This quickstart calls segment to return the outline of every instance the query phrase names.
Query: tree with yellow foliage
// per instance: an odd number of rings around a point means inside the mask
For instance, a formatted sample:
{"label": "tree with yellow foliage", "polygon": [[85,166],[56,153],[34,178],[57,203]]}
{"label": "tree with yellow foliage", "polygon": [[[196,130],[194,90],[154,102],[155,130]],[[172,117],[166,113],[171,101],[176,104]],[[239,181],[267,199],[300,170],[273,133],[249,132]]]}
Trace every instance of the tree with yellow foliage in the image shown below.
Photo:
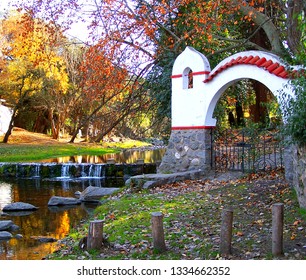
{"label": "tree with yellow foliage", "polygon": [[42,20],[35,19],[29,14],[24,14],[16,13],[1,21],[0,24],[0,39],[1,43],[0,50],[1,55],[0,90],[0,97],[6,99],[13,109],[13,113],[9,128],[3,140],[6,144],[10,135],[14,125],[14,120],[18,114],[18,110],[22,109],[30,99],[37,98],[44,100],[49,108],[49,119],[51,123],[53,138],[58,138],[61,122],[61,108],[56,108],[68,90],[69,82],[65,64],[59,53],[61,44],[63,37],[54,26],[45,24]]}

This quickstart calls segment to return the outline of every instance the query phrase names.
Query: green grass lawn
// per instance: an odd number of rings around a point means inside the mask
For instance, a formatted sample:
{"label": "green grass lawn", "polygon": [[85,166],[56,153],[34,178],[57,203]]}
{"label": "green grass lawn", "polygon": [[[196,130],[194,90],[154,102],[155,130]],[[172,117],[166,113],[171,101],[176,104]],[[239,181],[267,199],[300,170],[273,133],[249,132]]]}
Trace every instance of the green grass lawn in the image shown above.
{"label": "green grass lawn", "polygon": [[150,144],[139,141],[135,141],[131,140],[130,141],[121,143],[104,143],[100,145],[96,144],[74,143],[76,144],[67,143],[45,144],[6,144],[0,143],[0,162],[21,162],[36,161],[40,160],[53,158],[66,156],[87,155],[97,155],[95,156],[103,155],[109,153],[119,153],[123,149],[145,146]]}

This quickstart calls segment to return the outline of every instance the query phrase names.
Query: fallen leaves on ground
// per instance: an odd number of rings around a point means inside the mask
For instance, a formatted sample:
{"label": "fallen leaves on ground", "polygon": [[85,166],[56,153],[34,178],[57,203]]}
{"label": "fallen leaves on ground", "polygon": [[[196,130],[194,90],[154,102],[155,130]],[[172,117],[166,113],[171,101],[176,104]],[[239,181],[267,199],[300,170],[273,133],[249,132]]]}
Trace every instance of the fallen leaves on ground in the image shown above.
{"label": "fallen leaves on ground", "polygon": [[[284,256],[277,257],[283,259],[306,259],[306,213],[299,208],[294,191],[286,182],[281,171],[263,174],[251,174],[242,177],[230,176],[223,180],[224,176],[209,179],[197,180],[190,180],[168,184],[155,188],[134,193],[127,189],[121,193],[115,195],[104,205],[96,211],[96,218],[105,218],[105,238],[107,242],[101,251],[93,253],[79,250],[78,241],[70,237],[60,242],[60,249],[51,258],[88,259],[272,259],[271,247],[272,217],[271,208],[274,203],[283,203],[285,211],[284,226]],[[225,257],[219,254],[220,236],[221,210],[230,206],[234,212],[232,242],[232,255]],[[150,213],[159,211],[164,214],[164,228],[167,251],[160,254],[153,249],[150,220]],[[86,228],[85,224],[79,232],[86,236]]]}

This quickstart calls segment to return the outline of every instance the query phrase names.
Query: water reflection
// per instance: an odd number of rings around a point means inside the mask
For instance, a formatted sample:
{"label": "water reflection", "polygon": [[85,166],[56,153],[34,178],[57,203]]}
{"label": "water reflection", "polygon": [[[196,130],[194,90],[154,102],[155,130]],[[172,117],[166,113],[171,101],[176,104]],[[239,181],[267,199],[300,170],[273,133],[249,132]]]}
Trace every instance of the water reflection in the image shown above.
{"label": "water reflection", "polygon": [[12,202],[12,192],[11,185],[7,183],[3,182],[0,182],[0,209],[1,209],[6,205]]}
{"label": "water reflection", "polygon": [[153,163],[161,161],[163,156],[165,152],[165,148],[155,148],[157,149],[142,150],[138,149],[132,150],[126,150],[122,152],[117,154],[113,153],[97,156],[86,155],[76,156],[69,156],[50,159],[41,161],[43,162],[62,163],[66,163],[70,162],[75,163],[106,163],[109,159],[114,159],[116,163],[125,163],[129,164],[136,163],[138,159],[143,159],[145,163]]}
{"label": "water reflection", "polygon": [[63,182],[57,181],[47,181],[23,179],[10,180],[0,181],[0,210],[9,203],[19,201],[30,203],[40,208],[28,215],[16,215],[9,213],[9,216],[1,216],[0,220],[11,220],[21,228],[17,231],[12,233],[13,235],[20,234],[24,237],[20,239],[14,238],[7,241],[0,241],[0,260],[11,259],[25,260],[30,259],[41,259],[48,254],[53,252],[56,248],[56,243],[42,243],[33,237],[42,236],[52,237],[56,239],[61,239],[67,235],[71,229],[77,225],[83,219],[92,214],[95,206],[84,204],[79,205],[72,208],[58,207],[55,209],[47,206],[48,201],[53,195],[64,196],[74,196],[75,191],[82,191],[91,183],[87,181],[73,181],[65,182],[63,188]]}

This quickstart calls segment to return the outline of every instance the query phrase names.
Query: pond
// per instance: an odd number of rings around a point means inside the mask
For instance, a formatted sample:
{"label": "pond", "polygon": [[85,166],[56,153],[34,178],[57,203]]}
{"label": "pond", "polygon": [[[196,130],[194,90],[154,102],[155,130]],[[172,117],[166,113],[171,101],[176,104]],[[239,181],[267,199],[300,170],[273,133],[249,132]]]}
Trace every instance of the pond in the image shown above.
{"label": "pond", "polygon": [[24,216],[17,212],[13,215],[1,216],[1,220],[11,220],[21,228],[12,235],[20,234],[24,237],[20,239],[15,238],[0,241],[0,260],[11,260],[15,259],[22,260],[32,260],[41,259],[48,254],[53,252],[56,248],[56,242],[50,243],[43,243],[37,238],[43,236],[58,239],[64,238],[72,228],[79,224],[82,219],[88,218],[96,206],[88,204],[83,204],[72,207],[48,207],[47,205],[50,198],[54,195],[68,197],[73,197],[75,192],[84,190],[88,185],[95,185],[102,186],[104,182],[96,178],[97,185],[92,181],[87,180],[77,181],[70,180],[56,181],[46,181],[38,179],[16,179],[12,180],[0,180],[0,210],[7,204],[18,201],[28,202],[40,208],[38,210]]}
{"label": "pond", "polygon": [[[39,260],[56,250],[57,242],[47,243],[42,243],[37,237],[50,237],[58,240],[63,238],[75,227],[83,220],[88,219],[93,212],[96,206],[91,204],[83,204],[71,207],[48,207],[48,201],[53,196],[74,197],[75,192],[85,190],[88,186],[105,187],[120,187],[124,186],[124,178],[99,178],[95,177],[79,178],[36,178],[0,178],[0,213],[4,206],[11,203],[20,201],[32,204],[40,208],[39,209],[27,215],[21,215],[22,213],[6,215],[0,216],[0,220],[11,220],[20,228],[12,235],[21,234],[23,238],[13,238],[9,240],[0,240],[0,260]],[[63,163],[67,162],[82,163],[103,163],[112,158],[118,163],[134,163],[139,159],[143,159],[145,163],[152,163],[160,161],[164,153],[165,149],[152,149],[147,151],[141,150],[133,150],[124,152],[117,154],[111,154],[100,157],[88,156],[70,157],[55,159],[43,162]]]}

